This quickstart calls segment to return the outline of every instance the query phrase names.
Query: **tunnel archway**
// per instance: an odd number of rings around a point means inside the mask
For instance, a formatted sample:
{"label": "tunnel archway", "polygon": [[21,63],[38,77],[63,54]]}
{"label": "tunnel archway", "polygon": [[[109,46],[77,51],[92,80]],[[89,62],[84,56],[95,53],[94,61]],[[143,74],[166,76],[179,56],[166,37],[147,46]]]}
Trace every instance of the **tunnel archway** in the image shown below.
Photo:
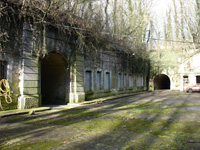
{"label": "tunnel archway", "polygon": [[60,54],[56,53],[50,53],[44,57],[41,61],[41,87],[42,101],[42,105],[46,105],[63,104],[65,103],[66,83],[66,63],[62,56]]}
{"label": "tunnel archway", "polygon": [[167,75],[163,74],[161,74],[157,75],[154,79],[154,89],[157,90],[170,89],[170,79]]}

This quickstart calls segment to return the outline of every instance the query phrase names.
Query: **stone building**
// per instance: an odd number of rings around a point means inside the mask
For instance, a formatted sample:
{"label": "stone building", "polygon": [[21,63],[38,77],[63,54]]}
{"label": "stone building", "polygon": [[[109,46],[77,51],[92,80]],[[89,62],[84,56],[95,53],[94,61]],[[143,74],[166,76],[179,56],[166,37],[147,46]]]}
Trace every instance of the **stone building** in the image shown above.
{"label": "stone building", "polygon": [[[17,108],[21,109],[37,107],[46,105],[57,104],[79,103],[87,100],[114,95],[127,93],[131,93],[148,89],[149,68],[148,61],[136,55],[131,55],[122,47],[116,44],[112,44],[112,48],[107,48],[104,46],[99,46],[98,48],[89,50],[79,46],[79,41],[61,33],[53,26],[46,24],[45,34],[42,34],[44,30],[40,30],[39,26],[35,33],[32,24],[20,20],[18,23],[18,28],[12,27],[12,24],[8,26],[8,32],[9,40],[1,45],[3,50],[0,53],[0,61],[1,79],[4,78],[8,79],[11,89],[13,101],[12,108],[5,104],[4,105],[11,109]],[[42,43],[46,51],[44,56],[38,55],[39,49],[38,43]]]}
{"label": "stone building", "polygon": [[[198,49],[189,49],[185,50],[186,48],[183,51],[181,48],[177,50],[173,50],[173,47],[172,50],[162,50],[162,52],[156,51],[152,52],[151,55],[154,61],[154,66],[153,64],[154,71],[151,72],[150,86],[152,90],[161,89],[165,89],[176,90],[185,91],[188,86],[197,85],[195,84],[200,84],[200,64],[199,62],[200,58],[200,54]],[[155,56],[159,56],[160,58],[155,59],[154,55]],[[188,45],[184,46],[187,47]],[[159,66],[158,64],[159,61]]]}
{"label": "stone building", "polygon": [[196,54],[191,57],[190,57],[183,62],[180,66],[179,70],[181,78],[182,79],[181,82],[180,90],[182,91],[185,90],[187,86],[196,85],[196,84],[200,84],[200,62],[199,64],[200,58],[200,54],[198,53]]}

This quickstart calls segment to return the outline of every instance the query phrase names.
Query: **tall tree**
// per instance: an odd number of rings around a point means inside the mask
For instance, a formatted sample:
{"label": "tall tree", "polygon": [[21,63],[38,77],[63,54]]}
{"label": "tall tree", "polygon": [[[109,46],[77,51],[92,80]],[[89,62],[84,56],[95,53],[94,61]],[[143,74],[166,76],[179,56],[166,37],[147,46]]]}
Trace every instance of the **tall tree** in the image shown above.
{"label": "tall tree", "polygon": [[176,40],[180,39],[179,38],[179,27],[178,14],[177,5],[176,0],[173,0],[174,12],[174,17],[175,31],[176,29],[175,34]]}

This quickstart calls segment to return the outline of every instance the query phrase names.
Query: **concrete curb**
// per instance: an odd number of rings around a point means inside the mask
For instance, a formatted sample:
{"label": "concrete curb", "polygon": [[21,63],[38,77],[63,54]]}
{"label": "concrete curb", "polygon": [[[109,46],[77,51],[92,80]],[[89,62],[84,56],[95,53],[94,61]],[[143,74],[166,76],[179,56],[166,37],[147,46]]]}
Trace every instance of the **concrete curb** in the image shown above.
{"label": "concrete curb", "polygon": [[51,107],[38,107],[40,108],[36,108],[21,110],[9,110],[0,112],[0,118],[2,118],[14,115],[28,114],[30,111],[39,112],[49,110],[51,110]]}
{"label": "concrete curb", "polygon": [[120,98],[132,96],[145,93],[150,92],[148,91],[144,91],[135,93],[128,94],[124,94],[113,96],[112,96],[101,98],[91,100],[80,103],[78,103],[84,105],[85,104],[89,104],[101,102],[109,100],[117,99]]}

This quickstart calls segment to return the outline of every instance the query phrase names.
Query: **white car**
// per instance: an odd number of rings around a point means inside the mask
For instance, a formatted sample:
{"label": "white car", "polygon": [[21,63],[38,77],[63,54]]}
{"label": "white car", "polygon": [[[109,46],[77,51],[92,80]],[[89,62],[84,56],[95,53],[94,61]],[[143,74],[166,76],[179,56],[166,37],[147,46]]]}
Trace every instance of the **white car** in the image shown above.
{"label": "white car", "polygon": [[200,92],[200,84],[195,85],[191,86],[190,86],[186,88],[186,91],[190,93],[195,92]]}

